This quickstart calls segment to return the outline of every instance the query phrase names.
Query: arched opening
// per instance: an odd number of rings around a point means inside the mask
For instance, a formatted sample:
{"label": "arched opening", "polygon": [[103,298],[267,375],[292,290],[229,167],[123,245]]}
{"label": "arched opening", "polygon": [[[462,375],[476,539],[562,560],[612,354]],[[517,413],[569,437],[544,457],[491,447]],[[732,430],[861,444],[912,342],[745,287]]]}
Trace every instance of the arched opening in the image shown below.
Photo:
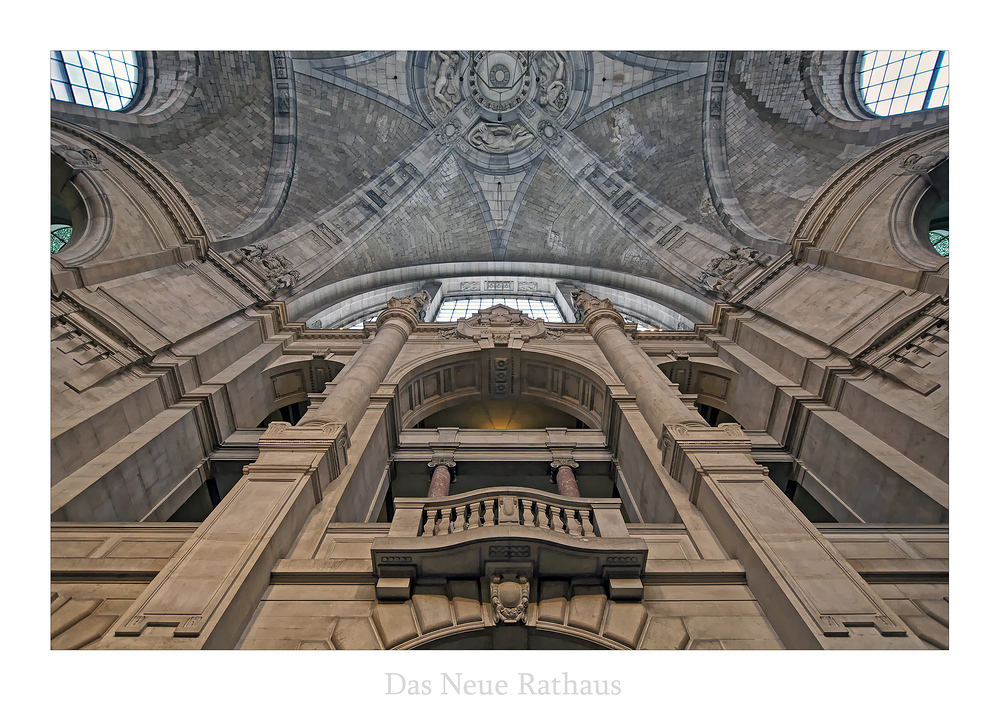
{"label": "arched opening", "polygon": [[562,410],[539,402],[528,401],[521,399],[509,399],[505,400],[485,400],[465,402],[436,412],[417,423],[416,428],[457,427],[461,429],[543,429],[547,427],[564,427],[570,429],[591,429],[585,422]]}
{"label": "arched opening", "polygon": [[[500,625],[480,628],[474,631],[466,631],[428,640],[409,648],[419,650],[581,650],[612,649],[609,645],[576,634],[572,635],[538,628],[519,625]],[[524,681],[534,678],[529,675]]]}
{"label": "arched opening", "polygon": [[258,425],[258,429],[266,429],[271,422],[278,421],[286,422],[295,425],[304,415],[308,408],[308,401],[299,401],[286,404],[270,412]]}

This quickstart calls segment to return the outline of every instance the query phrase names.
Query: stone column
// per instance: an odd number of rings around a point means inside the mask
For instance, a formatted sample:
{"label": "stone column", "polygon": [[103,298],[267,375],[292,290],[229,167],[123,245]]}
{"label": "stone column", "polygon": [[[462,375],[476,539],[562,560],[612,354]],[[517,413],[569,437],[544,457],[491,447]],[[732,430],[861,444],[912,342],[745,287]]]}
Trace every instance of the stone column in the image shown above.
{"label": "stone column", "polygon": [[355,429],[368,406],[370,397],[384,379],[410,334],[421,318],[423,306],[430,301],[430,295],[424,289],[412,296],[390,299],[386,310],[381,313],[377,320],[375,336],[371,343],[363,347],[349,369],[340,376],[335,387],[319,407],[310,408],[297,425],[305,426],[330,422],[341,422],[346,425],[349,433]]}
{"label": "stone column", "polygon": [[701,416],[687,408],[657,366],[623,333],[624,322],[608,300],[600,300],[579,289],[573,292],[575,305],[584,313],[583,322],[617,374],[635,397],[639,410],[659,438],[664,469],[688,491],[689,499],[700,511],[730,557],[738,558],[745,570],[748,585],[785,647],[800,649],[918,648],[921,644],[878,595],[767,476],[767,470],[751,459],[751,442],[737,423],[710,427]]}
{"label": "stone column", "polygon": [[582,290],[574,290],[573,295],[575,304],[583,313],[583,323],[594,338],[607,360],[630,393],[635,395],[640,411],[653,431],[658,435],[662,426],[683,422],[707,425],[706,421],[696,412],[687,407],[662,371],[651,360],[624,332],[624,320],[608,299],[599,299]]}
{"label": "stone column", "polygon": [[448,496],[451,482],[453,481],[452,476],[452,470],[456,467],[456,462],[445,460],[433,460],[427,464],[433,471],[427,495],[428,498],[438,498]]}
{"label": "stone column", "polygon": [[560,459],[552,461],[550,466],[556,470],[555,481],[558,493],[563,496],[574,497],[581,497],[580,493],[574,473],[574,469],[579,467],[578,463],[570,459]]}
{"label": "stone column", "polygon": [[348,463],[349,434],[355,429],[414,326],[429,295],[423,291],[411,297],[390,299],[388,309],[379,317],[375,339],[366,346],[323,403],[307,413],[296,427],[283,422],[272,422],[259,441],[260,457],[244,469],[244,476],[122,616],[101,644],[101,648],[174,649],[234,648],[269,583],[270,572],[277,561],[285,557],[316,504],[323,499],[323,489],[336,480]]}

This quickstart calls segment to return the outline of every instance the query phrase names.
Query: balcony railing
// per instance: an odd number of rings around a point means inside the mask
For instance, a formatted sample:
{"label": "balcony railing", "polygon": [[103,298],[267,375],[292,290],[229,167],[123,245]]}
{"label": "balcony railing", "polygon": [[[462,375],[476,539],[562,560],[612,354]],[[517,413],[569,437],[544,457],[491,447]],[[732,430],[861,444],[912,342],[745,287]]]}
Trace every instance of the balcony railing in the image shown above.
{"label": "balcony railing", "polygon": [[495,526],[507,523],[553,531],[576,537],[600,536],[594,529],[594,510],[586,503],[569,504],[564,502],[549,502],[528,497],[504,495],[457,502],[452,501],[443,506],[426,505],[423,509],[421,535],[454,534],[487,526]]}
{"label": "balcony railing", "polygon": [[433,536],[452,535],[484,528],[511,525],[542,530],[577,538],[627,537],[628,533],[620,509],[620,500],[599,498],[570,498],[530,489],[511,487],[495,487],[442,498],[396,498],[392,536]]}
{"label": "balcony railing", "polygon": [[387,536],[376,538],[372,544],[372,562],[379,579],[376,592],[379,599],[395,600],[408,598],[413,581],[438,581],[443,578],[488,577],[505,567],[526,576],[607,582],[611,598],[635,598],[642,595],[640,577],[649,551],[643,539],[630,537],[621,510],[621,500],[610,498],[573,498],[521,487],[494,487],[441,498],[395,498],[395,513]]}

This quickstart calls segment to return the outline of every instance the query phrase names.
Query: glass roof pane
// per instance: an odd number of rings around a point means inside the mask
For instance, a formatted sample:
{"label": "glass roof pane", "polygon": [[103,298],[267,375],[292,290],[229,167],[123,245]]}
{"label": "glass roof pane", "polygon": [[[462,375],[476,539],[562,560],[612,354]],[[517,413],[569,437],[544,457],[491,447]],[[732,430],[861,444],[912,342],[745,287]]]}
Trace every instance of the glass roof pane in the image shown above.
{"label": "glass roof pane", "polygon": [[98,68],[95,54],[91,51],[80,51],[79,56],[82,67],[96,71]]}
{"label": "glass roof pane", "polygon": [[932,72],[921,72],[914,77],[913,84],[911,88],[911,92],[920,94],[924,93],[928,89],[928,85],[932,76]]}
{"label": "glass roof pane", "polygon": [[82,87],[86,86],[86,79],[85,81],[83,70],[73,65],[67,65],[65,68],[69,76],[71,83]]}
{"label": "glass roof pane", "polygon": [[557,306],[553,300],[544,298],[509,297],[445,298],[433,322],[449,322],[468,317],[481,310],[500,304],[523,312],[533,319],[542,319],[548,322],[565,322]]}
{"label": "glass roof pane", "polygon": [[69,86],[65,84],[53,81],[51,84],[52,95],[52,99],[72,102],[73,100],[72,94]]}
{"label": "glass roof pane", "polygon": [[921,72],[933,70],[938,52],[927,51],[922,53],[919,60],[918,72]]}
{"label": "glass roof pane", "polygon": [[[73,84],[74,90],[59,91],[51,85],[50,95],[55,99],[117,111],[128,105],[137,90],[138,72],[138,55],[132,51],[52,51],[50,76],[52,81]],[[91,91],[85,93],[84,87]]]}
{"label": "glass roof pane", "polygon": [[[934,67],[939,55],[945,61],[946,51],[874,51],[876,61],[888,59],[887,66],[870,73],[867,59],[872,51],[863,52],[861,65],[857,78],[859,95],[873,113],[884,116],[917,111],[926,107],[924,102]],[[940,84],[943,92],[933,94],[927,107],[939,107],[947,104],[948,68],[942,63],[934,84],[936,89]]]}
{"label": "glass roof pane", "polygon": [[74,101],[78,104],[89,106],[92,104],[90,98],[89,91],[82,87],[73,84],[72,89],[74,96]]}

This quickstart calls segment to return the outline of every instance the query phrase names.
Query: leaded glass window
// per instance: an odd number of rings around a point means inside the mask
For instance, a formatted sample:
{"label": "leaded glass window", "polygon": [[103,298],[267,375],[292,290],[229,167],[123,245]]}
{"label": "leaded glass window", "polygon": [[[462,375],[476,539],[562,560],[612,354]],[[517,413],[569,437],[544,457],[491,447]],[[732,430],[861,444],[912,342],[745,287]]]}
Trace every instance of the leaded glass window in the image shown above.
{"label": "leaded glass window", "polygon": [[949,51],[864,51],[861,55],[858,85],[862,100],[873,113],[880,116],[886,116],[941,107],[949,105]]}
{"label": "leaded glass window", "polygon": [[929,231],[929,238],[932,245],[936,252],[944,257],[949,257],[949,229],[937,229]]}
{"label": "leaded glass window", "polygon": [[50,236],[51,246],[51,253],[56,253],[64,247],[70,239],[72,234],[72,227],[64,224],[51,224],[51,232]]}
{"label": "leaded glass window", "polygon": [[481,310],[500,304],[523,312],[533,319],[540,319],[552,323],[563,323],[564,319],[554,301],[546,298],[506,297],[477,297],[473,298],[452,298],[444,300],[434,320],[436,322],[453,322],[470,316]]}
{"label": "leaded glass window", "polygon": [[63,101],[115,111],[122,110],[130,104],[138,90],[140,78],[139,58],[136,52],[128,51],[50,51],[50,98]]}

